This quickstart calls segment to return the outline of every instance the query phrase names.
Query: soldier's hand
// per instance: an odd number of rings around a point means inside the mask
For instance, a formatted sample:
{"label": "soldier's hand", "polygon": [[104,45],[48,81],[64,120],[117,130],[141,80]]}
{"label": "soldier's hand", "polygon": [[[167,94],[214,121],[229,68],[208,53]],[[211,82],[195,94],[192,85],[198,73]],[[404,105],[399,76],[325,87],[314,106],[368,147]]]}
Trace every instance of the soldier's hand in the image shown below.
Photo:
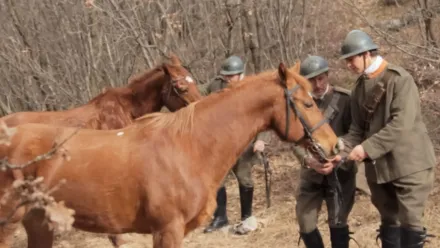
{"label": "soldier's hand", "polygon": [[256,152],[256,151],[263,152],[265,147],[265,145],[264,141],[260,140],[257,140],[254,144],[253,151]]}
{"label": "soldier's hand", "polygon": [[327,175],[331,173],[334,167],[334,163],[330,162],[323,164],[319,162],[319,161],[312,157],[306,157],[305,160],[306,165],[313,169],[317,172],[324,175]]}
{"label": "soldier's hand", "polygon": [[350,153],[348,157],[349,160],[359,161],[363,161],[367,156],[367,155],[364,150],[364,149],[361,145],[357,145]]}

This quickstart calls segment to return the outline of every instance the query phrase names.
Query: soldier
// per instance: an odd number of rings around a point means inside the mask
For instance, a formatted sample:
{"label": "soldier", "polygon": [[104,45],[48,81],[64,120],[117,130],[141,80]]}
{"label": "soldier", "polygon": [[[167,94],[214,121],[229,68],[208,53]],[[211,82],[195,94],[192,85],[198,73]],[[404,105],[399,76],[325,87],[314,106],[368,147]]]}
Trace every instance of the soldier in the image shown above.
{"label": "soldier", "polygon": [[[426,230],[422,223],[423,214],[429,193],[433,186],[434,178],[434,169],[436,162],[433,146],[422,118],[419,99],[419,93],[413,78],[405,69],[386,60],[378,54],[378,47],[367,33],[359,30],[353,30],[347,34],[341,49],[342,56],[349,70],[360,75],[352,92],[352,101],[351,105],[352,123],[348,134],[342,137],[347,145],[354,149],[347,149],[348,159],[359,161],[365,161],[365,172],[371,192],[371,201],[380,213],[381,223],[379,234],[384,248],[394,248],[407,247],[416,248],[423,247],[427,237]],[[331,171],[332,163],[328,163],[323,166],[326,174]]]}
{"label": "soldier", "polygon": [[[347,218],[353,207],[356,188],[356,166],[348,165],[341,166],[337,172],[340,183],[341,183],[343,202],[341,219],[336,218],[337,210],[334,205],[338,203],[334,197],[335,189],[329,185],[328,178],[319,173],[319,164],[314,163],[314,160],[309,159],[309,154],[301,146],[294,146],[294,153],[301,162],[300,183],[296,197],[297,202],[296,207],[296,214],[299,225],[300,232],[300,236],[303,240],[307,248],[324,248],[322,238],[317,226],[318,212],[320,211],[323,200],[326,201],[328,212],[328,223],[330,230],[332,247],[344,248],[349,246],[349,228],[347,224]],[[329,69],[327,61],[319,56],[310,56],[301,63],[300,73],[312,83],[313,89],[312,95],[317,105],[324,114],[335,133],[339,136],[343,135],[347,133],[351,123],[350,104],[350,91],[333,85],[329,84]]]}
{"label": "soldier", "polygon": [[[258,158],[255,153],[258,151],[262,152],[269,139],[269,134],[267,130],[258,134],[243,153],[237,161],[232,170],[238,180],[239,188],[241,211],[241,218],[243,225],[240,225],[239,232],[243,234],[255,228],[245,222],[248,218],[252,216],[252,207],[254,186],[251,172],[253,164],[258,163]],[[231,56],[223,62],[220,73],[220,76],[215,78],[215,79],[208,87],[205,94],[209,94],[220,90],[228,86],[228,84],[237,81],[242,80],[244,76],[244,64],[240,58],[236,56]],[[226,211],[227,201],[226,189],[224,184],[224,180],[217,193],[217,208],[214,214],[214,218],[208,227],[205,228],[204,232],[207,233],[211,232],[228,225],[228,220]]]}

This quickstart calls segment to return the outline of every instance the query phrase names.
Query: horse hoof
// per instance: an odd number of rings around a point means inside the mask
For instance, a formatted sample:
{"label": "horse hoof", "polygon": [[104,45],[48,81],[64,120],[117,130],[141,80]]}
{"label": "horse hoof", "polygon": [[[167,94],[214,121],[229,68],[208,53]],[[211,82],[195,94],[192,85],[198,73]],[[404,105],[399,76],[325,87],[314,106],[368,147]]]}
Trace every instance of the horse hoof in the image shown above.
{"label": "horse hoof", "polygon": [[109,239],[110,239],[112,243],[115,248],[123,248],[120,246],[124,246],[122,245],[129,243],[120,235],[109,235]]}

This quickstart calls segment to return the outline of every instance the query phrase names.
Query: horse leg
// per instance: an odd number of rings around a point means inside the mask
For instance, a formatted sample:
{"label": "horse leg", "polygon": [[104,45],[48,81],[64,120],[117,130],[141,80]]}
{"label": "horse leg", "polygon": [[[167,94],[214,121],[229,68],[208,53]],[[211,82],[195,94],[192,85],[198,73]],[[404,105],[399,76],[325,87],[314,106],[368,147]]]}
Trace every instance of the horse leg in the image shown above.
{"label": "horse leg", "polygon": [[49,231],[49,227],[45,221],[45,214],[44,210],[39,209],[35,209],[27,214],[23,220],[23,224],[27,234],[28,240],[28,248],[52,248],[53,242],[53,231]]}
{"label": "horse leg", "polygon": [[121,234],[109,234],[108,237],[115,248],[117,248],[127,243],[126,239],[125,241]]}
{"label": "horse leg", "polygon": [[8,223],[8,224],[1,227],[0,228],[0,248],[8,248],[12,246],[12,243],[14,234],[18,227],[19,227],[20,223]]}
{"label": "horse leg", "polygon": [[[25,215],[25,207],[20,207],[6,225],[0,226],[0,248],[8,248],[12,246],[13,242],[13,237],[15,232],[18,228],[20,225],[24,215]],[[1,210],[3,213],[3,211],[7,212],[10,210],[7,205],[6,207],[2,206]]]}
{"label": "horse leg", "polygon": [[182,220],[176,220],[170,223],[161,230],[154,233],[153,234],[153,248],[181,248],[184,236],[184,228],[185,228]]}

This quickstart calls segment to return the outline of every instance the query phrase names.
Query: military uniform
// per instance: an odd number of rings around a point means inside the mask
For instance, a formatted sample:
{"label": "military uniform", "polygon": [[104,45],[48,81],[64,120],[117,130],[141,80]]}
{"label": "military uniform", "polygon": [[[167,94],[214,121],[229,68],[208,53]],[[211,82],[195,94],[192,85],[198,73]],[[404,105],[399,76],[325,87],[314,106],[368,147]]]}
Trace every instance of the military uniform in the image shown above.
{"label": "military uniform", "polygon": [[[260,162],[257,156],[253,151],[254,142],[260,140],[266,143],[269,143],[270,133],[269,131],[265,131],[258,134],[250,143],[245,150],[240,156],[232,169],[233,172],[238,181],[239,187],[241,211],[241,219],[244,220],[252,215],[252,208],[254,184],[252,177],[252,165],[260,163]],[[205,232],[211,232],[219,228],[228,224],[226,209],[226,205],[227,201],[225,183],[226,179],[225,177],[217,193],[217,208],[214,214],[214,220],[205,230]],[[240,59],[236,56],[232,56],[225,61],[222,67],[220,74],[225,75],[232,75],[240,73],[243,73],[243,66]],[[203,95],[208,95],[223,89],[228,85],[222,76],[218,76],[204,89],[201,90]]]}
{"label": "military uniform", "polygon": [[[363,75],[359,77],[352,92],[351,110],[353,118],[349,133],[342,138],[353,146],[361,144],[367,154],[365,162],[365,172],[372,196],[371,197],[372,202],[379,211],[381,218],[380,236],[382,240],[382,247],[411,247],[418,248],[423,246],[426,235],[426,230],[421,223],[427,198],[433,185],[436,160],[433,146],[422,118],[420,106],[418,89],[411,75],[403,68],[383,60],[379,68],[370,76]],[[359,44],[372,44],[371,38],[361,31],[356,30],[348,33],[342,49],[342,54],[349,54],[345,58],[352,56],[351,50],[363,51],[359,48],[354,47]],[[379,102],[371,117],[367,123],[367,112],[364,105],[373,89],[380,82],[385,85],[385,95]],[[367,51],[378,49],[374,44],[363,50]]]}
{"label": "military uniform", "polygon": [[[294,152],[301,162],[300,181],[296,197],[296,214],[298,221],[301,235],[307,247],[314,247],[311,245],[307,246],[307,234],[314,233],[314,242],[320,242],[317,227],[318,212],[320,211],[323,200],[326,201],[328,212],[328,222],[330,229],[332,243],[333,247],[346,247],[343,245],[339,245],[341,242],[348,245],[349,237],[349,232],[347,222],[348,216],[353,207],[356,188],[356,168],[352,162],[347,165],[342,166],[337,172],[343,194],[342,218],[341,223],[336,223],[334,218],[336,209],[334,207],[333,191],[328,183],[327,178],[313,169],[307,167],[303,158],[306,154],[303,148],[295,145]],[[350,98],[349,91],[335,86],[332,91],[325,95],[324,99],[315,101],[328,120],[335,133],[339,136],[347,133],[351,122],[350,109]]]}
{"label": "military uniform", "polygon": [[[348,247],[349,239],[349,231],[347,223],[347,219],[354,203],[356,187],[356,168],[351,161],[343,165],[337,173],[342,190],[343,206],[339,206],[342,210],[342,214],[337,217],[335,204],[340,204],[336,202],[335,193],[335,189],[329,184],[328,177],[318,173],[313,168],[308,168],[305,158],[308,154],[301,146],[294,146],[294,152],[301,164],[300,181],[296,196],[296,214],[299,225],[300,235],[304,242],[307,248],[323,248],[324,246],[321,235],[317,227],[318,212],[320,211],[323,200],[326,201],[328,212],[328,222],[330,229],[332,247],[344,248]],[[350,99],[350,91],[336,86],[327,85],[329,91],[320,99],[314,98],[315,102],[329,123],[336,135],[340,136],[347,133],[351,124]],[[321,75],[329,70],[327,61],[323,58],[319,56],[310,56],[301,63],[300,74],[309,79]]]}

